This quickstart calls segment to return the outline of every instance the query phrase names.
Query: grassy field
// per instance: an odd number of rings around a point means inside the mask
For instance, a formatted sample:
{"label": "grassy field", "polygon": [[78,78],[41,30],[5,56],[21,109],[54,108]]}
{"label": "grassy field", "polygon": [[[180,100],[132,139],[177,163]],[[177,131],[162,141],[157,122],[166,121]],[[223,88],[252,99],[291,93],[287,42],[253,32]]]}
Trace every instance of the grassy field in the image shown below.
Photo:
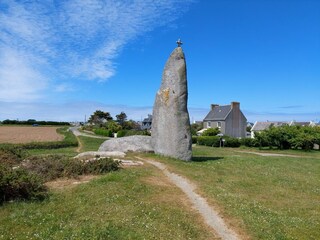
{"label": "grassy field", "polygon": [[[181,191],[168,182],[162,173],[153,167],[146,164],[141,167],[127,168],[98,177],[88,183],[67,186],[62,189],[51,189],[50,197],[42,202],[10,202],[0,206],[0,239],[215,239],[213,234],[189,205]],[[238,233],[250,239],[320,239],[320,152],[278,152],[299,155],[301,158],[283,157],[263,157],[238,151],[251,151],[252,149],[224,149],[198,146],[193,149],[194,158],[192,162],[185,162],[156,156],[152,154],[140,155],[146,158],[153,158],[166,164],[170,170],[188,178],[198,185],[198,191],[223,214],[224,218]],[[67,148],[27,150],[29,154],[44,154],[59,153],[71,156],[76,155],[76,146]],[[95,151],[104,140],[80,136],[81,151]]]}
{"label": "grassy field", "polygon": [[185,162],[163,158],[157,159],[170,166],[171,170],[187,177],[198,184],[200,192],[205,196],[212,205],[218,206],[220,210],[234,227],[240,232],[244,231],[253,239],[320,239],[320,152],[307,153],[307,157],[296,158],[284,157],[265,157],[242,153],[234,149],[224,149],[205,147],[194,147],[194,162]]}
{"label": "grassy field", "polygon": [[6,204],[0,208],[0,239],[118,239],[214,239],[213,235],[203,224],[199,218],[188,206],[181,192],[166,181],[157,170],[149,166],[141,168],[131,168],[107,174],[88,183],[73,187],[68,187],[62,190],[54,190],[49,199],[43,202],[15,202]]}

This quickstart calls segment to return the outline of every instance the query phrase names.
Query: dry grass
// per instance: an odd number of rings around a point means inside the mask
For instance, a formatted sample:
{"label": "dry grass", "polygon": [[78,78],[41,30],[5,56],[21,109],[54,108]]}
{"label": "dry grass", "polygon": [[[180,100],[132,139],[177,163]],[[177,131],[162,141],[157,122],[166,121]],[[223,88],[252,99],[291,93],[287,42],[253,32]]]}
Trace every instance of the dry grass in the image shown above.
{"label": "dry grass", "polygon": [[42,127],[22,126],[1,126],[0,129],[0,143],[22,143],[39,142],[58,141],[63,140],[63,136],[57,133],[56,131],[58,127]]}

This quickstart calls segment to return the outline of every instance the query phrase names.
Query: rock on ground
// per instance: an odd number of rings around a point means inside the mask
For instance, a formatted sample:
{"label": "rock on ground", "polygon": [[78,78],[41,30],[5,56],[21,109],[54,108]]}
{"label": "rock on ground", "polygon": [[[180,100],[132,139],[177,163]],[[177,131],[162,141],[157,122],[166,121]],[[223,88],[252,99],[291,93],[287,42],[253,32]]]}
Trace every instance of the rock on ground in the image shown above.
{"label": "rock on ground", "polygon": [[98,151],[117,151],[126,152],[130,151],[135,152],[153,152],[153,149],[151,145],[151,137],[149,136],[127,136],[129,137],[116,138],[108,140],[105,141],[100,147]]}
{"label": "rock on ground", "polygon": [[152,130],[152,143],[155,153],[183,160],[191,160],[192,154],[192,143],[190,122],[189,115],[187,108],[187,100],[188,96],[186,72],[186,66],[185,57],[181,47],[177,47],[172,52],[165,66],[162,77],[162,85],[157,93],[153,110]]}
{"label": "rock on ground", "polygon": [[75,158],[80,160],[84,160],[95,157],[99,156],[100,157],[118,157],[122,158],[125,157],[126,154],[124,152],[116,151],[87,151],[89,152],[85,152],[81,153],[74,157]]}

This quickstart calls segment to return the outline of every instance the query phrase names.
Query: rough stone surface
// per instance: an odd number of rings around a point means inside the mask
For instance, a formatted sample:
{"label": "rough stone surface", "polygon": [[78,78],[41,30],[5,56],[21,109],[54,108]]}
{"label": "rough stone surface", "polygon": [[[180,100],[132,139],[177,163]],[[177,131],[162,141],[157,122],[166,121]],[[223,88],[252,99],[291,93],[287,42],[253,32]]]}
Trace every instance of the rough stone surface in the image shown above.
{"label": "rough stone surface", "polygon": [[117,151],[126,152],[130,151],[135,152],[153,152],[153,149],[151,145],[151,137],[149,136],[130,136],[128,137],[116,138],[108,140],[105,141],[100,147],[98,151]]}
{"label": "rough stone surface", "polygon": [[183,160],[191,160],[192,154],[192,147],[191,130],[188,110],[187,109],[187,100],[188,96],[186,72],[186,66],[185,57],[181,47],[177,47],[171,54],[165,66],[162,77],[162,83],[160,88],[156,95],[153,111],[152,134],[152,143],[155,153]]}
{"label": "rough stone surface", "polygon": [[74,158],[82,160],[85,160],[94,157],[98,156],[101,157],[118,157],[122,158],[125,157],[126,154],[124,152],[116,151],[99,151],[101,152],[95,151],[87,151],[89,152],[85,152],[81,153],[74,157]]}

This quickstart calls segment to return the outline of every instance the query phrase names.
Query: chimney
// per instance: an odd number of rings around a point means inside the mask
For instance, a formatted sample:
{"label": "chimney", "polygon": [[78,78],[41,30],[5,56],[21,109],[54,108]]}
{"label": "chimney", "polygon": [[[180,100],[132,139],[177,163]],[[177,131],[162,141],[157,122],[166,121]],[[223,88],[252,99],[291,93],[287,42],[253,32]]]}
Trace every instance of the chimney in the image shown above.
{"label": "chimney", "polygon": [[211,111],[213,111],[215,107],[220,106],[217,104],[211,104]]}
{"label": "chimney", "polygon": [[240,103],[238,102],[231,102],[231,109],[238,109],[239,111],[240,107]]}

